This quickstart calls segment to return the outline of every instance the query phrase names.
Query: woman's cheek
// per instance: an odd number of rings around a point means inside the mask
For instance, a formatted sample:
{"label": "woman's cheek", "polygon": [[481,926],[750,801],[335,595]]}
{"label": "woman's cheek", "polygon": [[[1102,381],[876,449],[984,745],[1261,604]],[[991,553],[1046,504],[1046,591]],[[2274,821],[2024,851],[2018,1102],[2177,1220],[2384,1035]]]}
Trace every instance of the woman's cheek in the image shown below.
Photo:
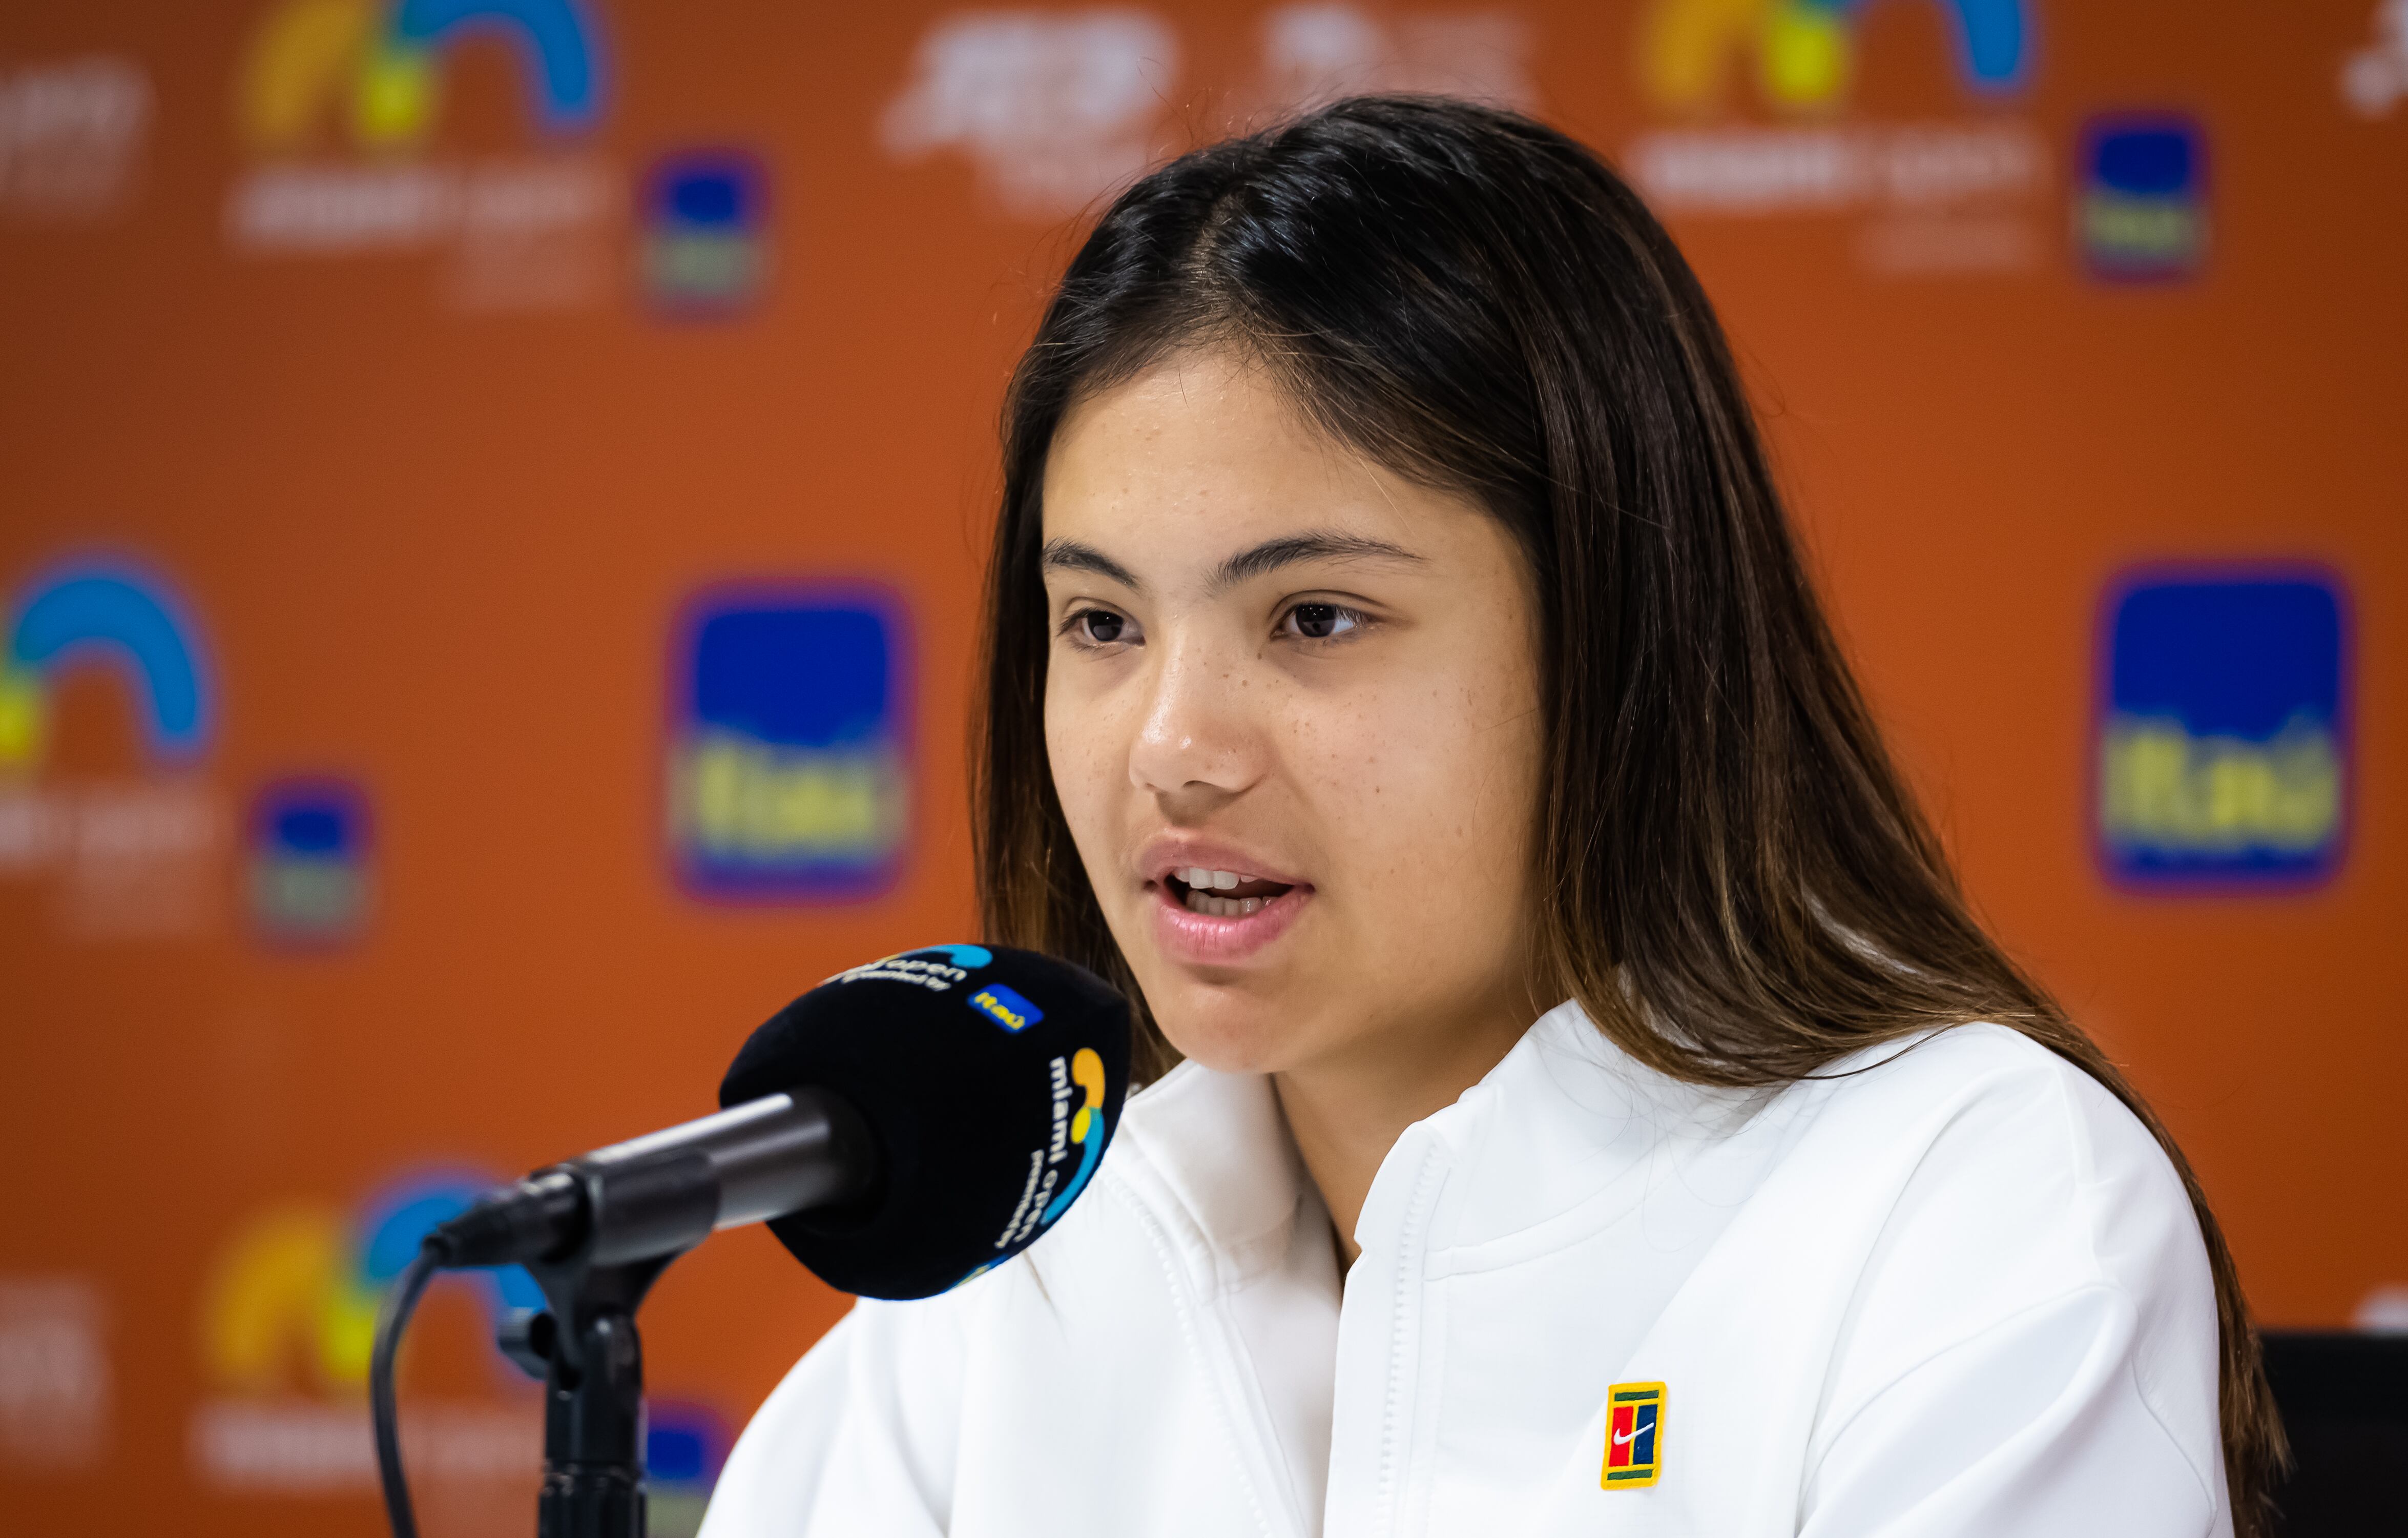
{"label": "woman's cheek", "polygon": [[1111,803],[1111,788],[1118,777],[1111,771],[1110,716],[1097,703],[1049,688],[1046,704],[1047,749],[1056,793],[1076,845],[1089,867],[1091,877],[1097,875],[1096,861],[1110,858],[1114,809]]}
{"label": "woman's cheek", "polygon": [[1327,805],[1354,879],[1362,944],[1433,983],[1493,969],[1501,952],[1512,949],[1528,878],[1527,808],[1535,792],[1536,758],[1520,732],[1494,722],[1495,706],[1457,680],[1451,687],[1412,689],[1390,710],[1363,712],[1344,735],[1332,734]]}

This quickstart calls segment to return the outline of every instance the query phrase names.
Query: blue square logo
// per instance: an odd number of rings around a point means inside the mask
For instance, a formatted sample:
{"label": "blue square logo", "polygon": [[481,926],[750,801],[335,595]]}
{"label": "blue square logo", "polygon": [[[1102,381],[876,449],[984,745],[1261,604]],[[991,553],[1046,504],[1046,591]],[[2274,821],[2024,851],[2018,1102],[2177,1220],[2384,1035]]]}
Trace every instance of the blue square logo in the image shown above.
{"label": "blue square logo", "polygon": [[673,645],[674,693],[666,780],[668,837],[682,884],[699,896],[762,901],[840,900],[870,896],[889,885],[899,870],[910,814],[907,649],[901,606],[889,594],[867,588],[717,589],[689,605]]}
{"label": "blue square logo", "polygon": [[654,1400],[646,1403],[645,1474],[649,1531],[655,1534],[692,1533],[698,1529],[707,1502],[724,1467],[730,1442],[724,1418],[713,1408],[698,1403]]}
{"label": "blue square logo", "polygon": [[655,165],[646,181],[643,198],[644,221],[640,262],[646,289],[656,305],[673,314],[702,317],[725,316],[748,308],[765,286],[768,264],[767,175],[758,159],[738,151],[699,151],[672,154]]}
{"label": "blue square logo", "polygon": [[1015,1034],[1045,1017],[1041,1009],[1009,986],[996,983],[983,985],[968,999],[970,1006],[990,1018],[1009,1032]]}
{"label": "blue square logo", "polygon": [[265,786],[254,800],[250,825],[249,892],[253,921],[262,937],[279,942],[315,945],[351,940],[365,927],[369,901],[369,818],[366,796],[356,784],[337,778],[280,780]]}
{"label": "blue square logo", "polygon": [[2192,277],[2204,264],[2208,237],[2205,148],[2200,128],[2194,121],[2179,115],[2108,116],[2092,120],[2083,131],[2075,225],[2083,260],[2092,275],[2112,281],[2161,282]]}
{"label": "blue square logo", "polygon": [[2322,571],[2191,569],[2133,573],[2112,588],[2102,614],[2103,652],[2098,722],[2096,818],[2102,861],[2111,878],[2140,888],[2296,886],[2322,881],[2337,868],[2343,854],[2350,767],[2346,697],[2347,608],[2337,581]]}

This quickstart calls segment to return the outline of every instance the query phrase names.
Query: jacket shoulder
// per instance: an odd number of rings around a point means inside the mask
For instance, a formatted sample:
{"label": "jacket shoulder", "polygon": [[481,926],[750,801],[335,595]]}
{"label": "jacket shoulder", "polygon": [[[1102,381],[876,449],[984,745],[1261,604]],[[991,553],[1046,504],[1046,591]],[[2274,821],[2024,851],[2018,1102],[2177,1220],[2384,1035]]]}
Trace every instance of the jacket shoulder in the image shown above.
{"label": "jacket shoulder", "polygon": [[[1860,1051],[1816,1076],[1831,1085],[1826,1119],[1834,1114],[1865,1138],[1965,1144],[1960,1151],[1977,1164],[2006,1162],[2028,1173],[2035,1162],[2087,1182],[2130,1178],[2181,1187],[2169,1157],[2136,1114],[2086,1069],[2020,1031],[1990,1022],[1972,1022]],[[1965,1135],[1974,1128],[1995,1134],[1979,1139]]]}
{"label": "jacket shoulder", "polygon": [[1981,1022],[1944,1030],[1850,1061],[1817,1120],[1833,1168],[1864,1170],[1871,1200],[1856,1215],[1864,1258],[1844,1319],[1834,1402],[1861,1401],[1950,1353],[2088,1297],[2119,1322],[2111,1330],[2138,1395],[2212,1483],[2216,1418],[2217,1317],[2213,1279],[2197,1215],[2171,1157],[2132,1111],[2082,1067],[2007,1027]]}

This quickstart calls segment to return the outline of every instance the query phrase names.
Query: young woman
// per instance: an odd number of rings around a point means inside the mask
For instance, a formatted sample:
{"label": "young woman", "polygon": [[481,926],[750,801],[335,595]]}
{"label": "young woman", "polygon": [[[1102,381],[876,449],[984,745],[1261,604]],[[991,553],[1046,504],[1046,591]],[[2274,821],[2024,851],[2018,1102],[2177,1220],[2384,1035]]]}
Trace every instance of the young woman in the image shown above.
{"label": "young woman", "polygon": [[1634,194],[1583,147],[1530,121],[1453,103],[1368,97],[1179,159],[1123,195],[1075,258],[1011,386],[988,614],[978,869],[990,933],[1084,962],[1140,999],[1151,1073],[1083,1201],[1032,1252],[934,1301],[858,1306],[775,1392],[732,1457],[709,1519],[710,1537],[1220,1534],[2197,1535],[2258,1531],[2261,1476],[2280,1445],[2230,1258],[2177,1150],[2099,1050],[1979,929],[1882,745],[1808,585],[1725,343],[1696,279]]}

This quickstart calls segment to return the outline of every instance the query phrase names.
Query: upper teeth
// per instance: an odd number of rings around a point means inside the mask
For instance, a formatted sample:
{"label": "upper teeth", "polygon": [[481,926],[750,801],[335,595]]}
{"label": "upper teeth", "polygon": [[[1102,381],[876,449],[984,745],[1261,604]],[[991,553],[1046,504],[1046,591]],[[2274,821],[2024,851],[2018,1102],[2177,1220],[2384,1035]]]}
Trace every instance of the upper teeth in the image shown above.
{"label": "upper teeth", "polygon": [[1174,872],[1180,880],[1192,888],[1227,890],[1256,879],[1254,875],[1229,871],[1192,868]]}

